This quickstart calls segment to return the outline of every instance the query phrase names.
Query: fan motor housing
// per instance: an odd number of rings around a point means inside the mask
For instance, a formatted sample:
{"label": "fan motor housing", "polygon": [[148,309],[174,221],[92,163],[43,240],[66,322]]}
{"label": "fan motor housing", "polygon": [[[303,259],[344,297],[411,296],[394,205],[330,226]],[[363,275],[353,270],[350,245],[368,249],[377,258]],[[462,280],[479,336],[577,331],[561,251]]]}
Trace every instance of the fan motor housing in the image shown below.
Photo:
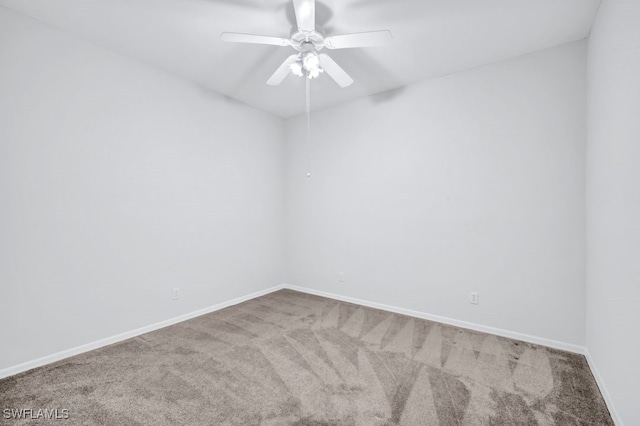
{"label": "fan motor housing", "polygon": [[306,32],[304,31],[294,30],[291,34],[290,38],[292,42],[291,46],[298,51],[304,51],[304,45],[313,44],[315,50],[321,50],[324,46],[324,35],[317,31]]}

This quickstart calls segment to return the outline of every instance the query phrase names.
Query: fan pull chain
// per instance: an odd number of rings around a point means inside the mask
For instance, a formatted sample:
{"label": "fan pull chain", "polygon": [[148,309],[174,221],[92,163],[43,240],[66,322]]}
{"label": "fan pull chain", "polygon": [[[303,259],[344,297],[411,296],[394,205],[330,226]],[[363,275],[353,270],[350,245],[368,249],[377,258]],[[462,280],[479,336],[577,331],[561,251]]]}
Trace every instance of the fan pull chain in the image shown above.
{"label": "fan pull chain", "polygon": [[310,90],[311,78],[305,78],[306,82],[306,101],[307,135],[307,178],[311,177],[311,131],[310,108]]}

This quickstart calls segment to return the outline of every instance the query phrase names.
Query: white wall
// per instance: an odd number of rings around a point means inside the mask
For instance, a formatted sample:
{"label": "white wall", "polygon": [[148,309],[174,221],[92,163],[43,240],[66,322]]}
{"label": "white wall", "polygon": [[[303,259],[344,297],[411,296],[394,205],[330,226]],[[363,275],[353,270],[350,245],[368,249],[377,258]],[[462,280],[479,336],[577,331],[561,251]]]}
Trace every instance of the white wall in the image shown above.
{"label": "white wall", "polygon": [[637,362],[640,348],[640,0],[603,0],[589,41],[588,90],[587,208],[587,346],[596,368],[621,420],[627,425],[640,425],[640,367]]}
{"label": "white wall", "polygon": [[[79,41],[0,7],[0,329],[4,338],[0,346],[0,369],[153,323],[282,283],[284,260],[283,231],[283,152],[284,124],[281,120],[110,52]],[[173,286],[183,289],[180,301],[170,300]]]}
{"label": "white wall", "polygon": [[[267,288],[281,281],[577,345],[584,344],[584,280],[585,42],[579,42],[509,61],[422,83],[313,114],[313,177],[307,180],[304,118],[281,120],[115,54],[79,41],[0,7],[0,326],[13,342],[0,350],[0,369]],[[469,291],[481,293],[478,307],[466,302]],[[182,288],[181,301],[169,300],[172,287]],[[345,272],[345,282],[338,282],[339,271]]]}
{"label": "white wall", "polygon": [[[306,178],[305,118],[301,117],[288,120],[287,193],[288,283],[573,344],[584,344],[585,266],[584,172],[586,128],[586,43],[578,42],[505,62],[410,86],[402,90],[367,98],[313,114],[312,178]],[[468,292],[480,292],[480,305],[468,304]],[[340,270],[345,273],[345,282],[337,281]]]}

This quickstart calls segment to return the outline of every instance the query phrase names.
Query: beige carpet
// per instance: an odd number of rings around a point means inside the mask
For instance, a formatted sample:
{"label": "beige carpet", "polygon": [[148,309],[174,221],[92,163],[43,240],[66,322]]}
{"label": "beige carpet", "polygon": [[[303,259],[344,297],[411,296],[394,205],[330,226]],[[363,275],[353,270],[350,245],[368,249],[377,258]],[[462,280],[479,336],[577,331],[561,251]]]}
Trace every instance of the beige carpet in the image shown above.
{"label": "beige carpet", "polygon": [[[291,291],[285,290],[0,381],[0,409],[68,409],[68,420],[37,420],[33,424],[88,425],[483,425],[613,425],[584,357],[535,345]],[[6,420],[0,412],[0,422],[23,425],[24,421]]]}

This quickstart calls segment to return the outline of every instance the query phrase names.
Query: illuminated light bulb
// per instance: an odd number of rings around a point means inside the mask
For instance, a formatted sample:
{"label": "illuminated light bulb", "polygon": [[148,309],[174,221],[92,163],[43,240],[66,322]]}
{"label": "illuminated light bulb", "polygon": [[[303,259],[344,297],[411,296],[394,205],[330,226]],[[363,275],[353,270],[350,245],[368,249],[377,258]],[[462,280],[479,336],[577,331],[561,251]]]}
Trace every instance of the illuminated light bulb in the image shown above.
{"label": "illuminated light bulb", "polygon": [[323,70],[319,68],[317,68],[315,69],[310,70],[307,72],[307,76],[310,80],[311,79],[318,77]]}
{"label": "illuminated light bulb", "polygon": [[289,65],[289,67],[292,73],[293,74],[297,76],[301,77],[304,75],[303,70],[303,65],[300,60],[295,62]]}
{"label": "illuminated light bulb", "polygon": [[303,65],[306,70],[310,72],[314,70],[316,70],[320,68],[320,64],[318,56],[314,53],[312,52],[308,52],[303,58]]}

